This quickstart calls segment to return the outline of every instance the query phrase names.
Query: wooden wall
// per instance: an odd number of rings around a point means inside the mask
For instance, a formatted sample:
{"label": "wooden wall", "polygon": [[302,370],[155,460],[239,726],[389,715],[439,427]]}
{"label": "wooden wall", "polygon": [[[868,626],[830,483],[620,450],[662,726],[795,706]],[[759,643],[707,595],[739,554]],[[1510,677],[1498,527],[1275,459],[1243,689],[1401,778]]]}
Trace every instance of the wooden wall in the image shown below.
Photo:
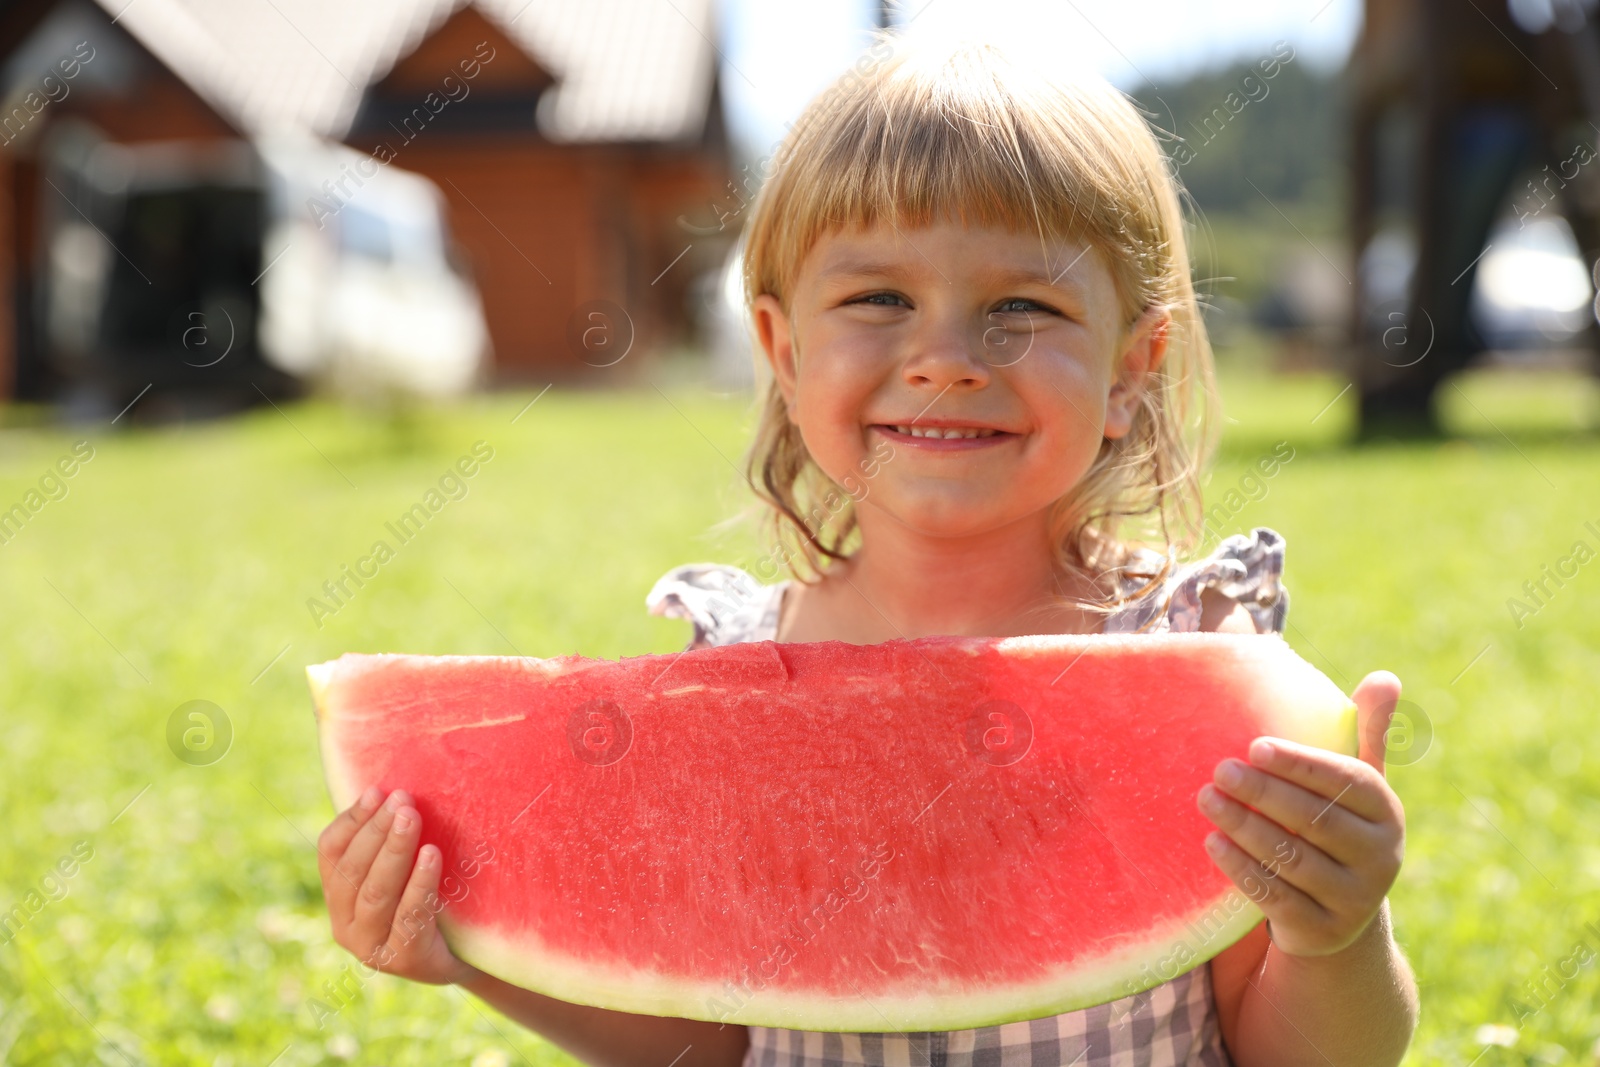
{"label": "wooden wall", "polygon": [[493,344],[496,377],[505,380],[598,377],[570,341],[569,326],[586,302],[608,300],[625,310],[636,337],[630,359],[682,339],[689,329],[689,286],[695,274],[718,263],[727,243],[696,239],[676,224],[679,213],[699,219],[728,178],[720,160],[695,149],[605,145],[559,145],[502,137],[470,138],[424,134],[398,151],[394,163],[435,180],[448,199],[451,226],[468,259],[482,299]]}

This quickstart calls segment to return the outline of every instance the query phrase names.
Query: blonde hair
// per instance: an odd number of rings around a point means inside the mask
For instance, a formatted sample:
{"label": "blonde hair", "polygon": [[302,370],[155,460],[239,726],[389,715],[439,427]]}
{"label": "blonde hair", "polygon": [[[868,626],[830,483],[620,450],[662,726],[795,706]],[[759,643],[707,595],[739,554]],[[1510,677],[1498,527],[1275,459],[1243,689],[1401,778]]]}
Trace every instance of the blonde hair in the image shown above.
{"label": "blonde hair", "polygon": [[[747,304],[769,293],[788,311],[796,275],[810,248],[828,231],[883,222],[910,229],[946,218],[1083,242],[1099,250],[1112,273],[1121,306],[1121,340],[1143,312],[1156,305],[1170,313],[1167,356],[1149,381],[1129,434],[1105,441],[1085,477],[1051,509],[1058,568],[1079,570],[1113,592],[1099,608],[1152,592],[1167,569],[1198,544],[1202,530],[1199,477],[1215,446],[1216,400],[1211,351],[1192,282],[1178,185],[1152,130],[1129,98],[1098,77],[1056,80],[1012,62],[992,43],[926,51],[883,34],[852,69],[809,105],[780,146],[745,233],[743,279]],[[800,580],[815,580],[827,558],[845,559],[858,539],[853,497],[814,464],[774,382],[768,387],[746,469],[791,571]],[[1165,562],[1158,572],[1124,535],[1124,524],[1137,518]],[[1152,579],[1124,599],[1103,583],[1113,570]]]}

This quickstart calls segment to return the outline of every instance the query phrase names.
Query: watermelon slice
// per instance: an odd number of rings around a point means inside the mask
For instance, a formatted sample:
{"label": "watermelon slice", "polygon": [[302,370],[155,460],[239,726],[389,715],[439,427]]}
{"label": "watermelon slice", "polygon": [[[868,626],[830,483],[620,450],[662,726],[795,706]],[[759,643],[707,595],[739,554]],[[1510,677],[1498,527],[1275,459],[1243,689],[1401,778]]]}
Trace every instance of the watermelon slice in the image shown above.
{"label": "watermelon slice", "polygon": [[351,655],[309,668],[331,798],[343,809],[368,785],[409,790],[445,863],[441,930],[460,957],[509,982],[565,1000],[638,1013],[814,1030],[903,1031],[963,1029],[1052,1014],[1125,997],[1203,963],[1258,924],[1261,912],[1207,858],[1195,795],[1222,757],[1245,757],[1250,740],[1264,733],[1355,754],[1355,705],[1276,635],[1184,634],[921,639],[872,645],[750,643],[611,662],[592,659]]}

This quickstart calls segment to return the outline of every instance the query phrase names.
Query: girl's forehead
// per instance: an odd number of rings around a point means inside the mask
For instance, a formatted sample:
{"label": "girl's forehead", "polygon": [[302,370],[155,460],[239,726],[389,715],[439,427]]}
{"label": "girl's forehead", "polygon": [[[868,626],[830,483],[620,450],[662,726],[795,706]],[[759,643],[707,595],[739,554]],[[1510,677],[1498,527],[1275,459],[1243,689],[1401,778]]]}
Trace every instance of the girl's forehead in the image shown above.
{"label": "girl's forehead", "polygon": [[841,277],[953,270],[968,274],[981,273],[1032,280],[1042,275],[1051,282],[1090,284],[1097,275],[1110,276],[1097,249],[1083,238],[946,220],[915,226],[900,225],[886,219],[871,223],[832,228],[819,235],[806,258],[801,274],[810,272],[818,282]]}

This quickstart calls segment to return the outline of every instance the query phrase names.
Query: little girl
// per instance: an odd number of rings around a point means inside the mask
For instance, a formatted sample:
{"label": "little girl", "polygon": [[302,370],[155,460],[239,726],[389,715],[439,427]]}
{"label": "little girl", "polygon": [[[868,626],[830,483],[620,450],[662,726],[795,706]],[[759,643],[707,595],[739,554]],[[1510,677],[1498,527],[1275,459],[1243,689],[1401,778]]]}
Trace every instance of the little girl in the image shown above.
{"label": "little girl", "polygon": [[[1191,284],[1178,190],[1155,138],[1128,99],[1100,80],[1053,80],[1014,65],[988,45],[922,55],[885,40],[798,120],[761,192],[745,235],[745,290],[772,379],[750,460],[750,481],[773,519],[773,538],[755,570],[772,585],[734,568],[698,565],[674,569],[649,594],[651,610],[693,620],[695,647],[748,640],[880,642],[899,637],[1195,630],[1282,632],[1288,601],[1279,581],[1285,543],[1269,529],[1229,538],[1206,557],[1179,564],[1199,540],[1199,477],[1214,428],[1210,351]],[[319,846],[323,884],[337,941],[375,967],[420,981],[458,984],[591,1063],[647,1065],[1083,1065],[1087,1067],[1394,1067],[1405,1053],[1418,1010],[1413,978],[1391,935],[1386,899],[1403,854],[1403,808],[1383,777],[1383,737],[1400,690],[1395,676],[1378,671],[1355,689],[1361,722],[1360,759],[1259,738],[1244,760],[1224,760],[1195,800],[1218,829],[1205,843],[1219,868],[1257,902],[1268,921],[1205,965],[1113,1004],[984,1029],[918,1034],[805,1033],[634,1015],[575,1005],[507,985],[454,958],[422,905],[439,884],[440,855],[432,844],[418,851],[420,816],[406,791],[369,792],[325,830]]]}

